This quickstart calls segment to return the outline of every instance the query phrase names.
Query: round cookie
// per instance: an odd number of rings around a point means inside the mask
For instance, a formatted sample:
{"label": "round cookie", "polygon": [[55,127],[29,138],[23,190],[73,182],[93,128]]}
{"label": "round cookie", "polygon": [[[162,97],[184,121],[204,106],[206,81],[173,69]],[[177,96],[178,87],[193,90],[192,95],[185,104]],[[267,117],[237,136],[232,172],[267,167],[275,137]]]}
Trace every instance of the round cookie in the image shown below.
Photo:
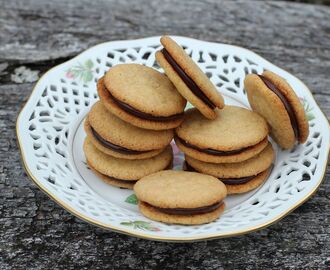
{"label": "round cookie", "polygon": [[271,143],[268,143],[267,147],[255,156],[247,160],[241,162],[235,163],[209,163],[198,160],[186,155],[185,159],[188,164],[198,172],[211,175],[218,178],[238,178],[256,175],[268,169],[271,165],[274,159],[275,154]]}
{"label": "round cookie", "polygon": [[106,175],[102,174],[95,169],[89,162],[88,160],[87,163],[87,164],[89,167],[93,172],[94,173],[106,183],[110,185],[115,186],[120,188],[133,189],[134,185],[137,182],[135,181],[119,181]]}
{"label": "round cookie", "polygon": [[158,211],[153,207],[147,204],[139,202],[138,207],[139,205],[139,209],[143,215],[153,220],[171,224],[195,225],[209,223],[217,219],[224,211],[225,207],[225,203],[224,203],[214,211],[208,213],[196,215],[176,215],[163,213]]}
{"label": "round cookie", "polygon": [[253,110],[257,112],[266,119],[270,127],[270,133],[274,140],[284,149],[289,149],[293,147],[297,140],[300,144],[306,141],[309,134],[309,127],[303,106],[291,86],[281,77],[270,71],[265,71],[262,75],[250,74],[246,76],[244,83],[249,102]]}
{"label": "round cookie", "polygon": [[116,183],[116,186],[125,187],[131,187],[133,186],[126,183],[133,184],[140,179],[145,176],[156,172],[162,170],[166,169],[172,166],[173,153],[172,152],[171,146],[167,146],[163,152],[156,156],[148,159],[138,160],[128,160],[116,158],[109,155],[107,155],[100,151],[92,144],[87,137],[84,143],[84,151],[86,158],[87,162],[92,170],[97,172],[99,176],[101,173],[103,181],[106,177],[106,182],[110,184]]}
{"label": "round cookie", "polygon": [[231,163],[240,162],[248,159],[254,156],[259,153],[266,147],[268,143],[268,139],[266,138],[262,141],[256,145],[252,147],[252,146],[240,153],[220,156],[218,155],[212,155],[205,153],[199,151],[186,146],[182,143],[182,140],[179,140],[177,136],[174,139],[176,143],[176,144],[181,151],[185,153],[185,154],[205,162],[216,163]]}
{"label": "round cookie", "polygon": [[263,184],[267,179],[271,171],[271,166],[270,168],[258,174],[258,175],[248,182],[244,184],[226,185],[228,193],[229,194],[239,194],[248,192],[257,188]]}
{"label": "round cookie", "polygon": [[216,120],[210,120],[205,118],[195,109],[189,109],[186,113],[184,122],[175,130],[175,141],[177,145],[185,154],[201,161],[215,163],[231,163],[244,161],[260,153],[268,145],[268,127],[266,121],[256,113],[241,107],[233,106],[227,106],[221,110],[216,110],[217,116]]}
{"label": "round cookie", "polygon": [[98,93],[101,100],[107,109],[121,119],[133,125],[143,128],[157,130],[171,129],[176,127],[183,121],[183,112],[187,101],[178,93],[170,80],[163,74],[151,68],[137,64],[120,64],[113,67],[98,81],[97,86]]}
{"label": "round cookie", "polygon": [[194,171],[211,175],[218,178],[225,184],[227,188],[228,194],[242,193],[247,192],[260,186],[266,179],[268,175],[274,159],[274,151],[270,143],[269,143],[267,147],[260,153],[254,157],[245,161],[237,163],[226,163],[220,164],[203,162],[192,158],[188,156],[185,156],[186,161],[185,166],[185,170],[190,171]]}
{"label": "round cookie", "polygon": [[135,184],[134,189],[136,195],[139,200],[139,209],[145,216],[151,219],[168,223],[184,224],[188,225],[208,223],[216,219],[224,210],[224,205],[223,201],[227,194],[226,188],[224,184],[216,178],[210,176],[192,172],[174,171],[167,170],[155,173],[142,178],[140,181]]}
{"label": "round cookie", "polygon": [[112,114],[104,107],[100,101],[98,101],[92,107],[85,121],[84,125],[87,136],[90,140],[100,151],[118,158],[131,159],[143,159],[152,157],[163,151],[166,146],[170,143],[173,137],[173,130],[163,130],[159,131],[143,129],[129,124]]}
{"label": "round cookie", "polygon": [[207,119],[215,119],[216,115],[215,108],[224,108],[224,99],[210,80],[184,50],[181,46],[177,44],[174,40],[167,36],[163,36],[160,40],[161,44],[165,47],[160,51],[156,52],[156,58],[159,64],[164,70],[166,74],[176,87],[180,94],[199,110]]}

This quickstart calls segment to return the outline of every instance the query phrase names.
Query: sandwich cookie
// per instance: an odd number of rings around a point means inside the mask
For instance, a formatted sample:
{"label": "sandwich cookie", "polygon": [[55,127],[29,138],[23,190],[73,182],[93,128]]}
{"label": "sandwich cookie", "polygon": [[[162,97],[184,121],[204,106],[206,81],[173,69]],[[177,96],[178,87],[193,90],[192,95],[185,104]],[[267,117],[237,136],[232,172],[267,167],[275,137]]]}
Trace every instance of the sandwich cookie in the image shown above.
{"label": "sandwich cookie", "polygon": [[120,64],[111,68],[97,83],[97,90],[100,98],[105,107],[112,113],[123,120],[131,124],[142,128],[156,130],[172,129],[178,126],[183,121],[183,113],[186,103],[182,96],[178,93],[170,80],[163,74],[151,68],[137,64]]}
{"label": "sandwich cookie", "polygon": [[183,224],[188,225],[208,223],[218,218],[224,210],[225,206],[223,201],[227,194],[226,187],[221,181],[214,177],[193,172],[175,171],[170,170],[158,172],[142,178],[134,187],[135,194],[139,200],[139,208],[143,215],[151,219],[167,223]]}
{"label": "sandwich cookie", "polygon": [[185,170],[190,171],[194,171],[214,176],[223,182],[227,188],[228,194],[243,193],[255,189],[264,183],[268,176],[274,160],[274,151],[270,142],[263,151],[250,159],[237,163],[208,163],[194,159],[188,156],[185,156]]}
{"label": "sandwich cookie", "polygon": [[249,102],[253,110],[257,112],[265,118],[270,126],[270,133],[274,140],[284,149],[289,149],[293,147],[296,142],[303,143],[306,141],[309,134],[309,127],[307,119],[305,115],[304,108],[295,92],[285,80],[271,71],[265,71],[262,75],[250,74],[246,76],[244,83]]}
{"label": "sandwich cookie", "polygon": [[215,119],[216,115],[215,108],[224,108],[224,99],[209,79],[198,66],[189,56],[184,50],[184,49],[168,36],[164,36],[159,40],[164,47],[161,51],[156,52],[156,58],[161,67],[163,68],[166,74],[174,84],[181,95],[199,110],[203,115],[209,119]]}
{"label": "sandwich cookie", "polygon": [[84,143],[84,150],[87,162],[91,170],[105,182],[114,186],[128,188],[132,189],[135,183],[141,178],[145,176],[161,170],[167,169],[172,167],[172,163],[173,155],[171,146],[167,146],[163,152],[158,155],[148,159],[138,160],[131,160],[115,158],[100,151],[94,146],[87,137]]}
{"label": "sandwich cookie", "polygon": [[266,121],[256,113],[241,107],[233,106],[227,106],[220,110],[216,110],[217,116],[216,120],[210,120],[205,118],[195,109],[189,109],[186,113],[185,120],[175,131],[175,141],[177,145],[186,155],[205,162],[216,163],[231,163],[244,161],[260,153],[268,145],[268,127]]}
{"label": "sandwich cookie", "polygon": [[108,111],[100,101],[98,101],[92,107],[85,121],[84,127],[88,138],[94,145],[99,150],[107,154],[118,158],[129,159],[143,159],[155,156],[162,152],[166,146],[170,143],[173,137],[173,130],[162,130],[160,131],[143,129],[129,124]]}

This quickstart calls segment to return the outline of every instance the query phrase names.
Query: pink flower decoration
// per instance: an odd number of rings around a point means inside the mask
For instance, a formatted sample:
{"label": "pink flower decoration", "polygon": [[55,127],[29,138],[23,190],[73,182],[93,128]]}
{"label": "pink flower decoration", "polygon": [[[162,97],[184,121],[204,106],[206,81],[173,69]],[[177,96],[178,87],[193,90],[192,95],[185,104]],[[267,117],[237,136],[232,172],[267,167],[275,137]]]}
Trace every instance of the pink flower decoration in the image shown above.
{"label": "pink flower decoration", "polygon": [[74,77],[73,73],[71,71],[67,71],[66,73],[66,77],[70,79],[73,79]]}
{"label": "pink flower decoration", "polygon": [[180,151],[176,144],[172,141],[171,144],[173,151],[174,155],[178,155],[180,152]]}

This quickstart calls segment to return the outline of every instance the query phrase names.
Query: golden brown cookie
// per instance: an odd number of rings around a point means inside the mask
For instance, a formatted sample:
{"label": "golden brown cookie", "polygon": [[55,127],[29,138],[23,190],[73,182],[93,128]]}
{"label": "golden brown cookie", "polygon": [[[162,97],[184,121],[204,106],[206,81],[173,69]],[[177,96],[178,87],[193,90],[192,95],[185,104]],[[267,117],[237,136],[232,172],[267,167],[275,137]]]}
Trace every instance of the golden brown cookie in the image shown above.
{"label": "golden brown cookie", "polygon": [[188,156],[185,156],[186,161],[185,164],[185,170],[190,171],[194,171],[214,176],[221,180],[225,184],[227,188],[228,194],[243,193],[251,190],[258,187],[265,181],[274,160],[274,151],[270,143],[269,143],[267,147],[261,152],[257,155],[247,160],[237,163],[225,163],[221,164],[213,163],[208,163],[197,160],[192,158]]}
{"label": "golden brown cookie", "polygon": [[275,156],[273,148],[270,142],[267,147],[255,156],[247,160],[241,162],[235,163],[209,163],[198,160],[186,155],[185,158],[186,162],[197,171],[201,173],[208,174],[214,176],[218,178],[236,178],[245,177],[249,176],[256,175],[261,172],[264,171],[270,167],[273,161]]}
{"label": "golden brown cookie", "polygon": [[[268,169],[262,172],[257,175],[252,179],[246,183],[240,184],[226,184],[228,194],[239,194],[248,192],[257,188],[263,184],[267,179],[271,171],[271,168]],[[223,179],[219,179],[223,181],[225,180]]]}
{"label": "golden brown cookie", "polygon": [[167,75],[176,87],[180,94],[199,110],[203,115],[209,119],[215,119],[216,115],[215,108],[224,108],[224,99],[210,80],[184,50],[182,47],[177,44],[174,40],[167,36],[163,36],[160,41],[164,48],[156,53],[156,59]]}
{"label": "golden brown cookie", "polygon": [[181,215],[169,214],[158,211],[157,209],[148,204],[141,202],[138,203],[139,209],[143,215],[153,220],[171,224],[172,224],[195,225],[209,223],[217,219],[223,212],[225,208],[225,203],[223,203],[214,211],[202,214],[188,215]]}
{"label": "golden brown cookie", "polygon": [[231,163],[244,161],[260,153],[268,145],[268,127],[266,121],[256,113],[241,107],[233,106],[227,106],[221,110],[216,110],[217,116],[216,120],[210,120],[205,118],[195,109],[189,109],[186,113],[184,121],[175,131],[175,140],[177,145],[185,154],[201,161],[215,163]]}
{"label": "golden brown cookie", "polygon": [[303,143],[306,141],[309,133],[309,127],[303,106],[291,86],[281,77],[270,71],[265,71],[262,75],[250,74],[246,76],[244,83],[247,93],[249,102],[253,110],[257,112],[265,118],[270,126],[270,133],[274,140],[284,149],[289,149],[293,147],[296,142]]}
{"label": "golden brown cookie", "polygon": [[188,225],[208,223],[218,218],[224,209],[224,205],[223,201],[227,194],[226,188],[224,184],[216,178],[206,175],[192,172],[174,171],[167,170],[152,174],[143,178],[135,184],[134,189],[136,195],[139,200],[139,209],[145,216],[154,220],[170,223],[184,224]]}
{"label": "golden brown cookie", "polygon": [[134,185],[137,182],[135,181],[124,181],[110,177],[104,174],[99,173],[87,160],[87,164],[92,171],[100,178],[106,183],[110,185],[122,188],[133,189]]}
{"label": "golden brown cookie", "polygon": [[100,101],[97,101],[92,107],[85,121],[84,125],[87,136],[90,140],[100,151],[118,158],[131,159],[143,159],[152,157],[163,151],[166,146],[170,143],[173,137],[173,130],[162,130],[160,131],[143,129],[132,125],[122,120],[111,113],[104,107]]}
{"label": "golden brown cookie", "polygon": [[97,88],[99,96],[102,102],[107,109],[118,117],[127,122],[138,127],[147,129],[158,130],[171,129],[176,127],[183,121],[183,113],[186,103],[182,96],[177,92],[175,87],[169,79],[163,74],[151,68],[137,64],[120,64],[113,67],[98,81]]}
{"label": "golden brown cookie", "polygon": [[87,137],[84,143],[84,151],[86,158],[87,162],[92,170],[95,171],[100,175],[101,173],[103,180],[107,179],[106,182],[110,184],[116,183],[114,184],[117,186],[129,188],[137,181],[141,178],[148,175],[156,172],[162,170],[166,169],[172,166],[173,153],[172,152],[171,146],[167,146],[163,152],[156,156],[151,158],[140,160],[133,160],[121,159],[110,156],[105,154],[93,145]]}

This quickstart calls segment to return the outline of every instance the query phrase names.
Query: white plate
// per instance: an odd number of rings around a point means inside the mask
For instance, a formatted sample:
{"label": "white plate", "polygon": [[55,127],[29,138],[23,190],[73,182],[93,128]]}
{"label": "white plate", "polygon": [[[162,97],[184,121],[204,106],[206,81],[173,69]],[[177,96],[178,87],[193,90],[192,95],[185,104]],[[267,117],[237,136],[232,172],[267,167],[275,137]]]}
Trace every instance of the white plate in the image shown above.
{"label": "white plate", "polygon": [[[230,45],[211,43],[183,37],[173,37],[180,43],[207,74],[225,97],[226,103],[249,107],[243,87],[243,81],[246,74],[253,72],[261,73],[265,69],[272,70],[286,79],[293,87],[304,104],[310,125],[310,135],[307,142],[289,151],[283,151],[274,144],[276,152],[276,161],[271,174],[266,182],[261,188],[243,195],[230,196],[226,199],[227,207],[223,215],[216,221],[206,225],[192,226],[169,225],[149,220],[140,214],[136,205],[136,200],[131,190],[120,189],[105,184],[86,167],[82,144],[85,135],[82,125],[82,121],[92,105],[97,100],[96,81],[112,66],[119,63],[139,63],[158,69],[153,53],[160,48],[159,36],[136,40],[107,42],[91,48],[69,61],[51,69],[38,81],[28,101],[22,110],[17,121],[17,135],[24,165],[28,174],[38,186],[60,205],[78,217],[93,224],[120,232],[149,239],[169,241],[189,241],[239,235],[265,227],[277,221],[304,202],[317,190],[325,174],[329,149],[329,123],[319,108],[308,89],[300,80],[248,50]],[[178,169],[182,161],[182,155],[175,146],[175,164]]]}

